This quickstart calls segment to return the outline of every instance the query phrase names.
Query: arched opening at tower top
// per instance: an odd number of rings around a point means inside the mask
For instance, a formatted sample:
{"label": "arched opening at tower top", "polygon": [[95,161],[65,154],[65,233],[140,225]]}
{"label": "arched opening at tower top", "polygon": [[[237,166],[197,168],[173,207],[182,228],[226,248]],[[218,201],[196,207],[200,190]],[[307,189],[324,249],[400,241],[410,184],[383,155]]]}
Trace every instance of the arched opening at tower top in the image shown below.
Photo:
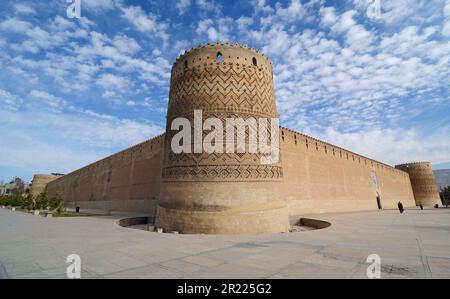
{"label": "arched opening at tower top", "polygon": [[255,57],[253,57],[252,60],[254,66],[257,66],[257,61]]}
{"label": "arched opening at tower top", "polygon": [[223,56],[221,52],[218,52],[216,55],[216,60],[217,62],[221,62],[223,58]]}

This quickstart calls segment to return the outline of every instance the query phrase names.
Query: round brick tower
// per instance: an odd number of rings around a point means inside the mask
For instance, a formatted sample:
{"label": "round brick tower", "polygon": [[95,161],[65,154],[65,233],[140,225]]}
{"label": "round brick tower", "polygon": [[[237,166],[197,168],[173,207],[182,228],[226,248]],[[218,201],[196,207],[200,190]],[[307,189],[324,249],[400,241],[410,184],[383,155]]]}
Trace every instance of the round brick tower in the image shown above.
{"label": "round brick tower", "polygon": [[[165,140],[165,150],[162,171],[160,197],[155,226],[166,232],[222,234],[287,232],[289,228],[289,219],[286,204],[279,194],[282,177],[281,161],[271,164],[261,164],[261,154],[248,152],[242,153],[230,153],[226,151],[222,153],[175,153],[171,146],[172,137],[179,132],[170,128],[174,118],[187,118],[194,128],[194,110],[201,110],[203,122],[209,118],[219,119],[224,123],[230,118],[240,118],[244,120],[264,118],[269,119],[269,129],[271,118],[277,118],[271,62],[262,53],[244,46],[228,44],[210,44],[187,51],[177,59],[172,68]],[[195,139],[193,128],[192,133],[192,149],[200,142]],[[250,143],[249,138],[245,138],[247,148]],[[223,125],[223,136],[227,136]],[[244,131],[247,137],[250,129]],[[272,136],[269,131],[269,141]],[[204,131],[201,136],[206,137]]]}
{"label": "round brick tower", "polygon": [[440,205],[441,201],[437,189],[436,184],[435,177],[433,173],[431,164],[428,162],[417,162],[415,163],[408,163],[394,166],[397,168],[408,173],[410,178],[416,205],[422,204],[424,206],[433,206],[436,204]]}

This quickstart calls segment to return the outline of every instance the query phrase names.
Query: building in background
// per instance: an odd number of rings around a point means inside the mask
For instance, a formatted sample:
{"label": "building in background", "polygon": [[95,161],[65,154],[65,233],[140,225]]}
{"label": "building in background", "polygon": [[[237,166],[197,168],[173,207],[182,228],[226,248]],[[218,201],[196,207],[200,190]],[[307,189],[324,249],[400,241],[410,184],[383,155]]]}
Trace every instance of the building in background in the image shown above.
{"label": "building in background", "polygon": [[2,196],[6,194],[6,184],[5,184],[2,182],[0,182],[0,196]]}
{"label": "building in background", "polygon": [[436,179],[436,183],[438,190],[440,190],[446,187],[450,186],[450,169],[442,169],[438,170],[434,170],[433,172]]}
{"label": "building in background", "polygon": [[25,194],[30,191],[30,185],[22,180],[22,179],[16,177],[8,183],[4,184],[4,183],[0,184],[0,196],[21,195]]}

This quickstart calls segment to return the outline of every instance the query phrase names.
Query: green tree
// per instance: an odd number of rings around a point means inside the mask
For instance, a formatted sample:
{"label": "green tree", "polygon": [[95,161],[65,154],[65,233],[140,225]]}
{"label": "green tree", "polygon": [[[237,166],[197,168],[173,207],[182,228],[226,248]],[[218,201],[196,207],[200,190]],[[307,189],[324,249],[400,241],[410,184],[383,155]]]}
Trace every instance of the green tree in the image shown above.
{"label": "green tree", "polygon": [[35,204],[34,209],[40,210],[47,209],[47,208],[49,204],[48,198],[46,193],[45,192],[41,192],[43,193],[38,194],[35,199],[34,202]]}
{"label": "green tree", "polygon": [[20,207],[22,202],[22,197],[18,195],[9,195],[11,196],[7,196],[6,202],[6,206],[16,207]]}
{"label": "green tree", "polygon": [[27,193],[26,195],[21,198],[21,203],[20,205],[22,209],[28,210],[32,210],[33,208],[33,198],[31,194]]}
{"label": "green tree", "polygon": [[55,195],[55,196],[49,199],[49,203],[48,204],[51,211],[60,211],[62,207],[63,203],[63,198],[58,194]]}
{"label": "green tree", "polygon": [[5,206],[9,206],[9,201],[7,196],[0,196],[0,205]]}
{"label": "green tree", "polygon": [[448,187],[441,188],[440,194],[442,199],[442,203],[445,205],[450,205],[450,186],[446,186]]}

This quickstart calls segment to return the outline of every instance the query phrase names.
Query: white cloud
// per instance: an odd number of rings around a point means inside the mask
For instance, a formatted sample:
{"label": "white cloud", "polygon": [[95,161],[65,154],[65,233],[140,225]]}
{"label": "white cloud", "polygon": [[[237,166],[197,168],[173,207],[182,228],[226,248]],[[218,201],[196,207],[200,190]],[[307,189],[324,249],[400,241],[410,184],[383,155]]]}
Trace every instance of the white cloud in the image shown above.
{"label": "white cloud", "polygon": [[273,8],[269,5],[266,4],[266,0],[252,0],[254,4],[255,10],[256,13],[260,12],[265,13],[271,13],[273,12]]}
{"label": "white cloud", "polygon": [[[264,0],[262,3],[258,2],[258,6],[255,11],[262,11],[269,14],[266,14],[260,18],[260,23],[263,28],[269,27],[275,24],[282,24],[286,26],[290,24],[295,24],[299,22],[309,22],[315,19],[313,15],[315,13],[312,9],[317,1],[312,1],[303,6],[300,0],[290,0],[289,4],[285,7],[279,2],[276,3],[274,9],[270,7],[270,5],[265,6]],[[296,30],[294,25],[291,30]]]}
{"label": "white cloud", "polygon": [[323,133],[316,132],[315,136],[322,138],[331,143],[351,150],[355,152],[392,165],[416,161],[423,161],[424,159],[433,163],[441,163],[450,161],[450,153],[448,150],[450,143],[448,136],[450,136],[450,126],[439,128],[430,134],[425,134],[416,129],[381,129],[365,130],[353,133],[342,133],[329,128]]}
{"label": "white cloud", "polygon": [[283,53],[285,51],[289,48],[291,42],[291,38],[287,32],[284,29],[283,25],[279,24],[275,24],[277,25],[272,26],[269,31],[265,32],[260,38],[262,39],[259,41],[265,44],[262,49],[265,54],[270,55],[274,55],[279,53]]}
{"label": "white cloud", "polygon": [[[152,124],[123,119],[97,111],[83,110],[84,99],[93,99],[92,107],[113,103],[137,118],[148,117],[137,108],[146,107],[165,114],[171,64],[178,54],[202,41],[227,41],[246,43],[261,49],[273,61],[277,105],[283,125],[319,137],[374,158],[392,163],[427,159],[446,162],[448,144],[444,140],[449,131],[442,128],[446,123],[436,126],[435,115],[448,110],[450,46],[446,37],[450,36],[450,0],[414,0],[382,1],[382,20],[369,20],[365,14],[367,0],[348,0],[347,4],[325,7],[323,0],[301,1],[295,0],[282,2],[258,0],[251,0],[252,13],[245,10],[230,18],[217,2],[193,0],[174,3],[173,9],[183,15],[189,10],[199,15],[200,19],[191,19],[186,23],[163,18],[152,6],[126,6],[123,1],[114,1],[115,11],[109,8],[112,1],[86,1],[86,9],[96,14],[97,24],[85,17],[75,23],[61,15],[44,20],[37,14],[25,19],[25,13],[4,17],[0,22],[0,64],[5,66],[0,74],[0,102],[5,109],[0,109],[2,128],[7,119],[11,127],[25,117],[33,115],[31,111],[15,115],[13,109],[33,109],[48,118],[33,120],[42,137],[47,128],[61,122],[66,128],[59,131],[48,129],[50,140],[33,139],[31,125],[14,131],[22,142],[29,140],[38,149],[62,156],[67,149],[66,159],[78,152],[85,160],[98,158],[99,153],[116,151],[118,145],[126,147],[143,136],[137,131],[151,132]],[[58,100],[66,101],[66,105],[49,113],[50,106],[58,107]],[[57,90],[68,96],[53,96],[49,90]],[[11,94],[28,94],[26,106],[19,96]],[[62,142],[68,143],[54,151],[49,148]],[[432,134],[422,131],[422,127],[437,129]],[[108,10],[107,23],[99,14]],[[125,23],[124,28],[115,28],[114,17],[121,26]],[[75,135],[76,141],[71,144],[69,135]],[[387,144],[376,144],[371,140],[381,140]],[[20,86],[13,85],[14,81],[21,82]],[[125,137],[129,132],[134,138]]]}
{"label": "white cloud", "polygon": [[124,35],[116,35],[112,43],[120,52],[127,54],[134,54],[138,52],[141,48],[135,39],[128,37]]}
{"label": "white cloud", "polygon": [[178,10],[180,15],[182,15],[187,11],[191,4],[191,0],[179,0],[177,4],[176,3],[176,7]]}
{"label": "white cloud", "polygon": [[450,0],[447,0],[445,3],[444,10],[443,8],[444,17],[446,17],[450,18]]}
{"label": "white cloud", "polygon": [[449,37],[450,37],[450,18],[443,24],[442,33],[443,35]]}
{"label": "white cloud", "polygon": [[106,91],[102,94],[102,98],[109,99],[116,97],[116,93],[112,91],[108,90]]}
{"label": "white cloud", "polygon": [[112,0],[82,0],[81,3],[81,10],[86,9],[92,12],[98,13],[101,12],[113,9],[115,8],[114,1]]}
{"label": "white cloud", "polygon": [[444,20],[442,28],[442,35],[447,36],[445,37],[450,37],[450,0],[447,0],[443,9]]}
{"label": "white cloud", "polygon": [[357,12],[354,10],[349,10],[351,11],[347,11],[340,16],[337,20],[337,22],[330,28],[334,31],[338,33],[342,33],[347,31],[352,27],[356,25],[354,18]]}
{"label": "white cloud", "polygon": [[11,48],[19,52],[26,51],[24,52],[37,53],[43,49],[49,49],[57,47],[63,44],[70,38],[78,38],[86,36],[85,31],[78,28],[72,23],[60,16],[56,16],[53,20],[50,20],[49,24],[43,24],[46,28],[42,28],[39,26],[34,26],[29,22],[16,18],[8,18],[0,23],[0,30],[3,31],[22,34],[21,38],[23,38],[21,43],[16,44],[12,44]]}
{"label": "white cloud", "polygon": [[33,90],[28,94],[32,97],[39,100],[47,105],[52,109],[60,110],[67,105],[67,102],[64,100],[49,93],[45,91],[35,90]]}
{"label": "white cloud", "polygon": [[163,128],[151,124],[141,123],[126,119],[120,119],[112,116],[99,114],[91,111],[86,111],[82,113],[73,113],[67,114],[48,112],[44,110],[28,110],[20,112],[0,110],[0,120],[4,129],[1,137],[9,140],[8,146],[0,147],[0,166],[9,167],[22,167],[34,172],[41,170],[45,172],[57,172],[66,173],[72,171],[136,143],[143,141],[161,133]]}
{"label": "white cloud", "polygon": [[122,7],[123,17],[124,18],[133,25],[136,30],[147,34],[151,34],[162,39],[164,43],[168,43],[169,35],[167,32],[167,24],[159,20],[157,16],[151,13],[146,13],[141,7],[137,6],[129,6],[127,7]]}
{"label": "white cloud", "polygon": [[96,26],[96,23],[84,16],[81,16],[79,20],[79,25],[80,23],[81,27],[87,30],[88,30],[92,27]]}
{"label": "white cloud", "polygon": [[74,22],[69,21],[69,19],[68,18],[64,18],[60,16],[56,16],[54,20],[52,20],[50,27],[52,28],[54,32],[62,31],[75,28],[76,26]]}
{"label": "white cloud", "polygon": [[74,148],[61,143],[47,143],[45,139],[37,138],[22,131],[11,129],[2,136],[9,139],[9,147],[0,147],[0,167],[11,168],[16,169],[20,168],[24,169],[31,174],[36,173],[51,173],[55,172],[62,173],[68,173],[83,166],[87,165],[108,155],[107,149],[102,150],[92,151],[85,149]]}
{"label": "white cloud", "polygon": [[293,21],[297,20],[302,17],[305,13],[305,10],[300,1],[301,0],[291,0],[289,5],[285,8],[284,8],[279,4],[277,5],[276,14],[277,16],[285,21]]}
{"label": "white cloud", "polygon": [[37,13],[36,12],[34,8],[30,6],[23,4],[18,3],[14,5],[14,7],[16,14],[29,14],[33,15]]}
{"label": "white cloud", "polygon": [[[174,48],[174,52],[178,54],[179,55],[183,53],[189,48],[189,42],[186,40],[180,40],[175,42],[173,48]],[[154,52],[154,55],[159,56],[160,54],[161,56],[161,52],[160,52],[156,55]]]}
{"label": "white cloud", "polygon": [[130,87],[130,81],[122,77],[111,74],[103,74],[97,79],[96,83],[102,87],[107,90],[111,89],[122,90],[126,88]]}
{"label": "white cloud", "polygon": [[201,34],[207,32],[209,28],[213,25],[213,21],[210,19],[206,19],[204,20],[200,20],[199,22],[196,30],[197,34]]}
{"label": "white cloud", "polygon": [[[327,31],[305,29],[292,33],[286,22],[277,19],[275,14],[265,17],[272,26],[251,32],[250,36],[274,62],[274,74],[278,107],[282,121],[286,126],[304,131],[319,132],[331,127],[341,133],[362,131],[375,127],[400,127],[408,121],[405,112],[410,113],[409,117],[423,113],[422,107],[428,99],[417,96],[446,85],[450,76],[450,71],[446,65],[450,60],[450,45],[444,41],[435,40],[435,32],[440,29],[436,26],[406,27],[399,31],[381,32],[367,30],[357,19],[358,11],[350,10],[339,13],[332,7],[326,8],[322,7],[319,11],[320,23]],[[433,109],[437,106],[445,107],[444,100],[436,99]],[[407,108],[401,104],[412,98],[415,104],[409,103]]]}
{"label": "white cloud", "polygon": [[355,25],[350,28],[349,29],[346,35],[346,39],[347,45],[353,49],[358,50],[360,50],[364,52],[367,52],[371,50],[371,46],[374,38],[374,36],[372,32],[366,30],[363,26],[359,25]]}
{"label": "white cloud", "polygon": [[131,100],[128,100],[126,103],[126,105],[132,107],[136,106],[136,102]]}
{"label": "white cloud", "polygon": [[[94,31],[91,34],[91,44],[80,47],[76,47],[75,51],[78,55],[77,60],[86,61],[97,60],[95,59],[103,58],[101,63],[105,67],[114,69],[119,72],[136,72],[139,74],[139,78],[147,78],[144,80],[150,80],[154,83],[161,85],[167,84],[167,78],[170,78],[170,65],[165,58],[157,57],[151,62],[138,58],[134,58],[130,56],[126,52],[134,51],[138,50],[138,45],[133,45],[132,41],[128,46],[122,45],[116,41],[116,45],[111,44],[115,42],[107,36]],[[123,48],[120,50],[115,46]]]}
{"label": "white cloud", "polygon": [[248,30],[248,27],[253,24],[253,19],[249,17],[246,17],[242,16],[236,20],[237,25],[239,30],[244,31]]}
{"label": "white cloud", "polygon": [[224,41],[230,41],[230,34],[232,27],[233,20],[230,18],[220,18],[214,21],[211,19],[200,20],[197,26],[196,33],[200,35],[206,35],[209,42]]}
{"label": "white cloud", "polygon": [[0,23],[0,30],[5,31],[21,33],[27,33],[31,27],[31,23],[19,19],[12,17],[14,18],[8,18]]}
{"label": "white cloud", "polygon": [[208,11],[206,12],[211,12],[216,14],[220,13],[221,9],[222,8],[220,4],[217,3],[217,1],[207,0],[195,0],[196,6],[201,10]]}
{"label": "white cloud", "polygon": [[333,25],[337,22],[338,18],[335,12],[335,8],[333,7],[321,7],[319,11],[319,12],[321,16],[321,24],[325,26],[329,26]]}
{"label": "white cloud", "polygon": [[21,104],[23,102],[18,97],[5,90],[1,89],[0,90],[0,103],[2,103],[2,106],[6,108],[6,109],[17,110]]}

